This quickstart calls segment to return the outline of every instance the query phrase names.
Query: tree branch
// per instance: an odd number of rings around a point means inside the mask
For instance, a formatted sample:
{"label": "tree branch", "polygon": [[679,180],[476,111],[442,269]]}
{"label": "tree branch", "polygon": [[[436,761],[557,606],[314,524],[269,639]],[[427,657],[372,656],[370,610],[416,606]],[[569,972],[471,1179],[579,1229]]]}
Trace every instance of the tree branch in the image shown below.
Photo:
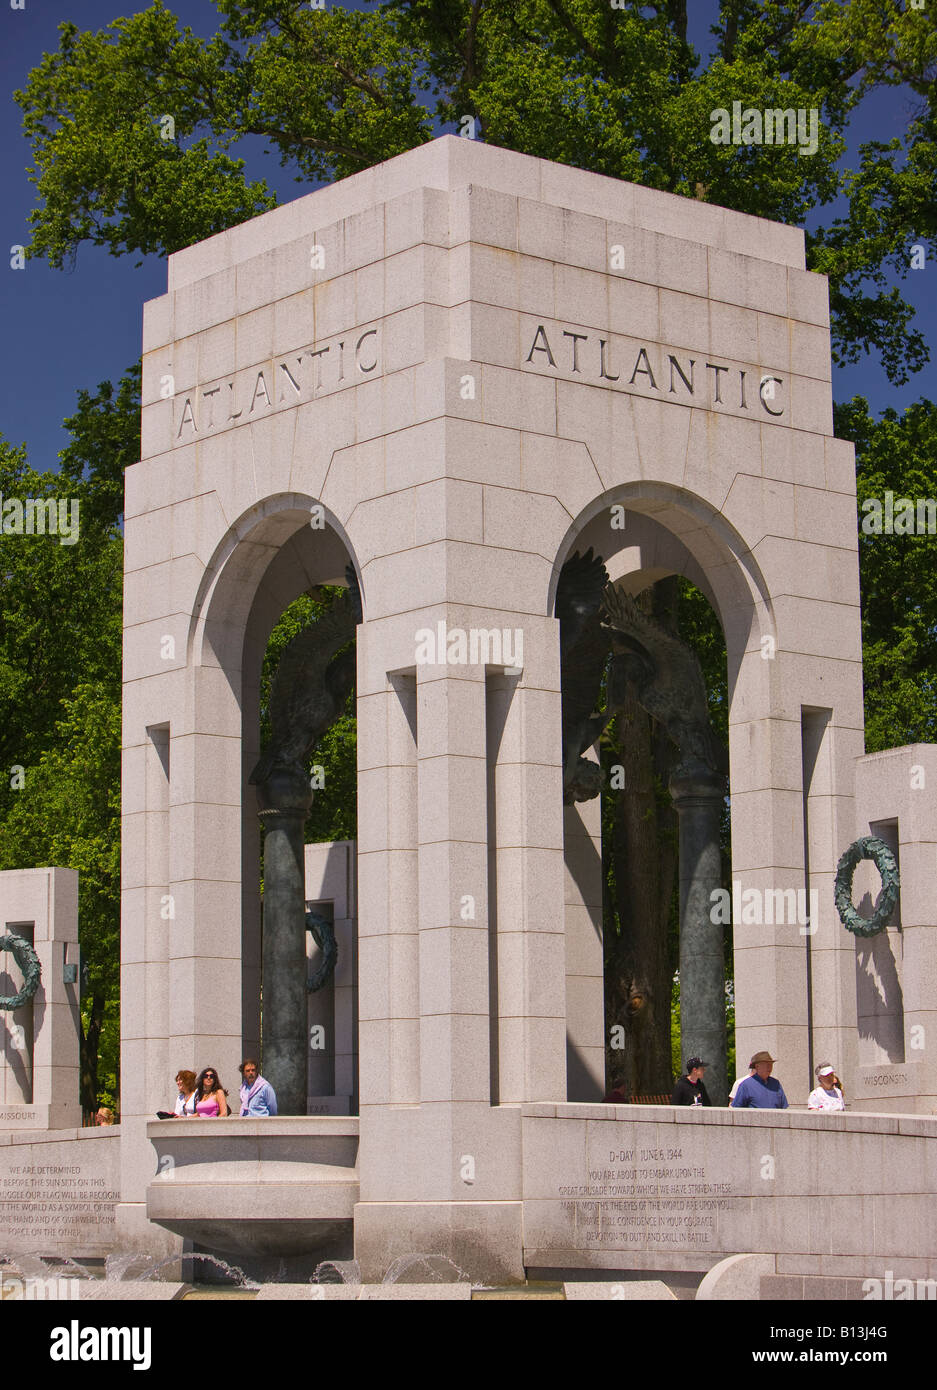
{"label": "tree branch", "polygon": [[484,0],[472,0],[471,14],[466,35],[464,81],[468,84],[473,83],[477,73],[475,62],[476,51],[475,44],[478,22]]}
{"label": "tree branch", "polygon": [[728,0],[725,11],[726,17],[725,28],[722,41],[722,56],[727,63],[731,63],[734,57],[734,53],[738,35],[738,12],[737,8],[738,0]]}
{"label": "tree branch", "polygon": [[278,22],[279,29],[288,36],[299,49],[305,46],[311,51],[313,57],[317,62],[330,65],[353,86],[366,93],[382,105],[388,105],[388,99],[378,86],[370,78],[358,76],[341,63],[339,59],[326,57],[313,38],[306,32],[300,32],[287,16],[280,16]]}
{"label": "tree branch", "polygon": [[668,0],[667,7],[668,18],[672,28],[682,43],[686,44],[688,23],[687,14],[687,0]]}
{"label": "tree branch", "polygon": [[335,141],[329,141],[310,136],[302,136],[276,128],[260,126],[249,126],[244,129],[245,134],[257,135],[289,145],[298,145],[321,151],[325,153],[336,154],[368,163],[372,162],[372,158],[366,151],[341,144]]}
{"label": "tree branch", "polygon": [[606,71],[606,64],[603,57],[577,28],[568,15],[559,0],[548,0],[549,5],[558,19],[585,52],[601,70]]}
{"label": "tree branch", "polygon": [[382,90],[368,77],[358,77],[346,67],[337,59],[332,59],[331,66],[353,86],[369,95],[383,106],[388,106],[388,101]]}

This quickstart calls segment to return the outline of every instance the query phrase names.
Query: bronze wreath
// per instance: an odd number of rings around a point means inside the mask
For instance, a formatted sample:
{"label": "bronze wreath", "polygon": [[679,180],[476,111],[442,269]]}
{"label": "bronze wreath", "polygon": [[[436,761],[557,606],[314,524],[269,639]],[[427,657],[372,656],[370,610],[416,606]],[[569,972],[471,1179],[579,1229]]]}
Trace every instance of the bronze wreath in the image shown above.
{"label": "bronze wreath", "polygon": [[[834,902],[844,927],[858,936],[870,938],[884,929],[896,906],[900,884],[898,867],[892,851],[880,838],[870,836],[861,838],[852,843],[839,860],[835,879]],[[866,919],[855,908],[852,901],[852,885],[856,867],[862,859],[871,859],[881,875],[882,888],[878,904],[871,918]]]}
{"label": "bronze wreath", "polygon": [[41,968],[39,959],[30,943],[22,937],[14,933],[8,933],[0,937],[0,951],[9,950],[25,975],[22,987],[17,994],[10,996],[0,996],[0,1010],[15,1010],[23,1006],[35,994],[41,979]]}

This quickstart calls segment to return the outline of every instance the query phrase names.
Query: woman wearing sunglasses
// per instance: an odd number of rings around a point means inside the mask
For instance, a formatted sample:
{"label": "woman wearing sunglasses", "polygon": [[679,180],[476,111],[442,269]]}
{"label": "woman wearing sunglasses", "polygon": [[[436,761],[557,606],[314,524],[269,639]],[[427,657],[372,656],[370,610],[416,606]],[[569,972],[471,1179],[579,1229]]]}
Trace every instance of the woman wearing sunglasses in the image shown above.
{"label": "woman wearing sunglasses", "polygon": [[227,1093],[222,1085],[216,1069],[210,1067],[202,1070],[198,1077],[195,1092],[196,1103],[195,1107],[196,1115],[201,1118],[225,1117],[230,1114],[226,1099]]}

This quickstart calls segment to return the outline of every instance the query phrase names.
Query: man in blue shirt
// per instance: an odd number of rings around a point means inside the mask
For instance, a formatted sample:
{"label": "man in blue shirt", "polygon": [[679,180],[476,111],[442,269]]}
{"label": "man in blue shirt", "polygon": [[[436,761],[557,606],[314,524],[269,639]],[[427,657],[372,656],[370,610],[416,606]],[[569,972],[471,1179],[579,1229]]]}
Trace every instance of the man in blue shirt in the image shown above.
{"label": "man in blue shirt", "polygon": [[771,1076],[774,1060],[768,1051],[760,1051],[753,1056],[749,1065],[754,1074],[740,1083],[732,1104],[733,1108],[745,1108],[788,1109],[788,1102],[780,1082]]}
{"label": "man in blue shirt", "polygon": [[245,1058],[239,1069],[243,1078],[240,1090],[240,1115],[244,1117],[277,1116],[277,1105],[275,1093],[272,1087],[259,1073],[257,1062],[252,1058]]}

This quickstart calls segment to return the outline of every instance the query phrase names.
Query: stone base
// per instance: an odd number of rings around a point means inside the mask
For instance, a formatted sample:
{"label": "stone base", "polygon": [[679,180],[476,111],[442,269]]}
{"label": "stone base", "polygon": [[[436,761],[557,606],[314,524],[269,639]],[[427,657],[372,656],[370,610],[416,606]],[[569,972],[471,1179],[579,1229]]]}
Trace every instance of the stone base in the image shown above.
{"label": "stone base", "polygon": [[116,1234],[115,1211],[120,1189],[119,1172],[120,1135],[116,1127],[40,1131],[29,1130],[0,1134],[0,1192],[3,1204],[0,1213],[0,1255],[35,1255],[41,1259],[69,1257],[82,1264],[104,1261],[105,1257],[120,1248]]}
{"label": "stone base", "polygon": [[[161,1225],[180,1236],[200,1251],[220,1254],[227,1260],[234,1256],[241,1260],[255,1258],[277,1261],[317,1254],[319,1259],[341,1258],[351,1242],[351,1221],[345,1218],[327,1219],[252,1218],[246,1213],[241,1217],[217,1218],[209,1213],[201,1216],[158,1216]],[[189,1192],[194,1207],[197,1194]]]}
{"label": "stone base", "polygon": [[78,1298],[83,1301],[97,1301],[110,1303],[116,1301],[175,1301],[181,1299],[186,1291],[187,1285],[179,1282],[166,1282],[156,1279],[146,1280],[121,1280],[81,1281]]}
{"label": "stone base", "polygon": [[775,1254],[754,1253],[734,1255],[723,1260],[708,1273],[700,1285],[696,1297],[700,1300],[729,1300],[750,1303],[756,1301],[828,1302],[859,1301],[929,1301],[937,1295],[937,1278],[910,1268],[911,1262],[896,1259],[900,1274],[893,1269],[879,1269],[877,1274],[820,1274],[805,1260],[805,1268],[793,1270],[784,1267],[797,1263],[789,1258],[785,1260]]}
{"label": "stone base", "polygon": [[932,1198],[937,1150],[937,1117],[733,1109],[562,1104],[522,1106],[525,1264],[527,1268],[709,1270],[726,1258],[748,1251],[775,1252],[778,1264],[766,1273],[884,1279],[887,1272],[913,1279],[937,1276],[937,1215]]}
{"label": "stone base", "polygon": [[433,1284],[347,1285],[308,1284],[267,1284],[259,1291],[254,1301],[471,1301],[471,1286],[466,1283]]}
{"label": "stone base", "polygon": [[530,1277],[543,1278],[548,1277],[545,1271],[568,1270],[574,1278],[587,1279],[589,1271],[640,1271],[681,1272],[703,1276],[719,1257],[700,1251],[670,1253],[653,1250],[585,1250],[572,1246],[552,1246],[544,1248],[529,1246],[524,1251],[525,1264]]}
{"label": "stone base", "polygon": [[676,1301],[676,1296],[666,1284],[657,1280],[648,1281],[596,1282],[564,1282],[564,1293],[567,1301]]}
{"label": "stone base", "polygon": [[[443,1257],[455,1267],[451,1272],[452,1281],[467,1279],[477,1285],[497,1286],[524,1282],[522,1210],[521,1202],[459,1202],[401,1203],[358,1203],[355,1207],[355,1256],[360,1265],[363,1283],[380,1283],[396,1261],[418,1256]],[[410,1275],[405,1268],[399,1270],[399,1283],[418,1282],[426,1279],[426,1265],[415,1259]],[[437,1259],[433,1267],[437,1273],[443,1261]]]}
{"label": "stone base", "polygon": [[761,1280],[776,1274],[776,1255],[767,1253],[738,1253],[723,1259],[710,1270],[701,1282],[696,1295],[698,1301],[739,1301],[752,1302],[760,1299]]}
{"label": "stone base", "polygon": [[252,1284],[264,1287],[304,1286],[323,1287],[315,1283],[322,1263],[353,1265],[353,1239],[352,1222],[342,1223],[342,1229],[334,1234],[329,1242],[314,1250],[288,1255],[257,1253],[249,1248],[242,1251],[223,1251],[216,1248],[197,1246],[182,1262],[182,1277],[194,1284],[228,1286],[240,1285],[244,1279]]}
{"label": "stone base", "polygon": [[[118,1203],[115,1212],[115,1244],[120,1251],[127,1254],[134,1253],[151,1256],[158,1262],[175,1254],[182,1255],[184,1242],[180,1237],[148,1220],[145,1205],[141,1203]],[[173,1278],[173,1269],[167,1268],[164,1277]]]}
{"label": "stone base", "polygon": [[158,1172],[146,1189],[146,1209],[150,1220],[186,1239],[201,1250],[236,1257],[238,1264],[254,1259],[275,1261],[268,1277],[277,1278],[278,1261],[303,1257],[321,1251],[319,1258],[342,1257],[351,1242],[352,1214],[360,1191],[355,1165],[358,1149],[357,1117],[277,1117],[149,1122],[146,1132],[157,1153]]}

